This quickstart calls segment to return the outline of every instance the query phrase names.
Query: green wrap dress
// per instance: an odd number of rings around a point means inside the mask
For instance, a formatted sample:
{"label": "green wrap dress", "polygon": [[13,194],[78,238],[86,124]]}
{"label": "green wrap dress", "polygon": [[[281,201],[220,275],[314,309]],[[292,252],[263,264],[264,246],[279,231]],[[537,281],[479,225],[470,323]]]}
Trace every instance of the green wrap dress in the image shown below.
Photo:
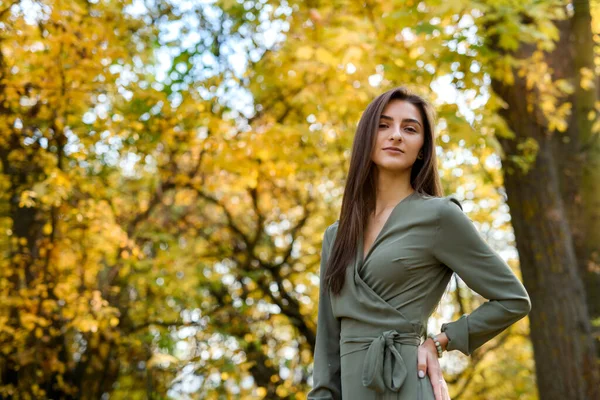
{"label": "green wrap dress", "polygon": [[417,348],[425,338],[428,318],[433,313],[454,271],[473,290],[488,300],[472,312],[441,326],[449,339],[447,351],[457,350],[467,355],[528,314],[531,308],[530,298],[523,285],[503,259],[485,242],[457,200],[451,197],[435,197],[413,192],[394,207],[364,259],[362,237],[359,242],[355,259],[347,269],[344,287],[337,297],[324,288],[324,275],[327,261],[337,233],[338,220],[326,229],[322,245],[320,274],[321,280],[313,374],[313,388],[308,394],[308,400],[342,399],[347,400],[435,400],[429,376],[417,377]]}

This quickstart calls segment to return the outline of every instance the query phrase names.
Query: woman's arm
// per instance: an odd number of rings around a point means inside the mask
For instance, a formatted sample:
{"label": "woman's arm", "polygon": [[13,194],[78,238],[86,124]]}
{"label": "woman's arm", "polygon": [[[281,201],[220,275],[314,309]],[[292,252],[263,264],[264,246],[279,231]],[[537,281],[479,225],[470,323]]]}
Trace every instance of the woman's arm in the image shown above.
{"label": "woman's arm", "polygon": [[314,353],[313,384],[313,389],[307,394],[308,400],[334,400],[341,399],[340,354],[340,322],[333,314],[330,299],[330,294],[325,282],[325,276],[327,261],[329,257],[332,228],[330,225],[325,232],[322,245],[320,269],[320,286],[316,341]]}
{"label": "woman's arm", "polygon": [[457,199],[445,197],[439,209],[438,224],[433,251],[436,258],[457,273],[462,280],[473,290],[488,300],[469,314],[465,314],[455,321],[442,324],[441,331],[445,333],[448,339],[446,350],[458,350],[467,355],[500,333],[512,324],[526,316],[532,308],[529,296],[523,285],[518,279],[507,264],[483,239],[468,216],[463,211]]}

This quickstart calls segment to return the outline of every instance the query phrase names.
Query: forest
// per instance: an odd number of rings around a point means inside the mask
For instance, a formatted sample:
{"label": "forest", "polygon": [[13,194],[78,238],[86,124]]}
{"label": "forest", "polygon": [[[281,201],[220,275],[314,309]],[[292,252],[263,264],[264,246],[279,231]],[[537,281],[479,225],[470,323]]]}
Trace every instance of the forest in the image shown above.
{"label": "forest", "polygon": [[[305,399],[311,388],[319,292],[320,253],[324,230],[338,219],[356,126],[365,107],[382,92],[403,84],[428,99],[435,106],[438,167],[445,194],[457,197],[485,240],[505,259],[531,295],[532,312],[469,356],[449,351],[440,360],[452,400],[600,400],[600,1],[596,0],[201,0],[0,0],[0,399]],[[455,274],[429,323],[431,332],[486,302]]]}

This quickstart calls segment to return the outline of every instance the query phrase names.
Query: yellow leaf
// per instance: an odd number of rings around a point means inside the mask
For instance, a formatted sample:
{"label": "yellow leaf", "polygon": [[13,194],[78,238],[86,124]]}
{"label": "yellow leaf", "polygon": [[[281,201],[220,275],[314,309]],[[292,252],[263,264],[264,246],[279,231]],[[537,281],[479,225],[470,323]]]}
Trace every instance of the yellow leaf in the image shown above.
{"label": "yellow leaf", "polygon": [[314,51],[312,47],[308,46],[302,46],[296,50],[296,57],[302,60],[307,60],[311,59],[314,53]]}
{"label": "yellow leaf", "polygon": [[594,88],[594,84],[595,76],[594,71],[588,68],[580,68],[581,78],[580,84],[582,88],[586,90],[590,90]]}
{"label": "yellow leaf", "polygon": [[189,176],[188,175],[183,173],[180,173],[176,175],[174,180],[176,185],[186,185],[190,180]]}
{"label": "yellow leaf", "polygon": [[591,110],[588,114],[588,120],[590,121],[594,120],[596,116],[596,112],[593,110]]}
{"label": "yellow leaf", "polygon": [[592,129],[592,133],[600,133],[600,119],[599,119],[593,124]]}
{"label": "yellow leaf", "polygon": [[50,235],[52,232],[52,225],[50,223],[46,223],[43,227],[43,233],[46,235]]}
{"label": "yellow leaf", "polygon": [[574,89],[570,82],[564,79],[560,79],[555,81],[556,86],[563,92],[566,94],[570,94],[574,92]]}
{"label": "yellow leaf", "polygon": [[316,51],[315,55],[317,60],[322,63],[331,66],[335,66],[337,65],[337,61],[333,55],[327,50],[321,47],[319,47]]}
{"label": "yellow leaf", "polygon": [[344,56],[343,63],[345,64],[349,62],[353,62],[361,60],[363,56],[363,51],[360,47],[356,46],[353,46],[349,47]]}
{"label": "yellow leaf", "polygon": [[35,205],[35,200],[34,200],[37,196],[37,192],[30,190],[26,190],[20,193],[19,207],[25,208],[34,207]]}

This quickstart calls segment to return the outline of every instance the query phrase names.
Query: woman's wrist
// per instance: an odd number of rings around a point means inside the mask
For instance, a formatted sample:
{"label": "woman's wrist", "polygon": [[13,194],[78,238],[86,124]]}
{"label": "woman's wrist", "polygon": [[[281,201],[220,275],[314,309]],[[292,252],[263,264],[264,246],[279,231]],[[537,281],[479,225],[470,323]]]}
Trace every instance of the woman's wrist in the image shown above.
{"label": "woman's wrist", "polygon": [[[445,333],[446,332],[442,332],[442,333],[435,335],[433,333],[429,333],[428,335],[428,339],[431,339],[434,348],[438,352],[438,356],[441,357],[440,353],[444,351],[446,351],[448,342],[449,342],[449,339]],[[440,347],[439,351],[437,348],[438,343]]]}
{"label": "woman's wrist", "polygon": [[443,351],[446,351],[448,342],[449,342],[449,339],[444,331],[441,333],[436,335],[436,338],[439,342],[441,346]]}
{"label": "woman's wrist", "polygon": [[438,335],[432,334],[434,333],[430,333],[429,332],[428,337],[433,343],[434,350],[438,358],[441,358],[443,355],[443,349],[441,345],[441,344],[437,338]]}

